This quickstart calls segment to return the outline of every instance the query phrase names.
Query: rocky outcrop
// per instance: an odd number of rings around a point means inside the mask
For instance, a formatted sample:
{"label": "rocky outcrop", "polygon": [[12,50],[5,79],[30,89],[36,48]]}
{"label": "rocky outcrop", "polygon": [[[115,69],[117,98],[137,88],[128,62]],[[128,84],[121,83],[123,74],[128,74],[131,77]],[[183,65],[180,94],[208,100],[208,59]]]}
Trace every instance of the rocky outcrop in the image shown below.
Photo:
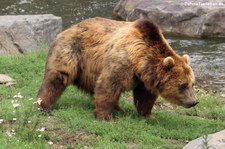
{"label": "rocky outcrop", "polygon": [[218,132],[214,134],[211,134],[207,136],[198,138],[190,142],[184,147],[182,148],[185,149],[225,149],[225,130]]}
{"label": "rocky outcrop", "polygon": [[37,46],[50,43],[62,29],[62,21],[61,17],[57,17],[51,14],[45,14],[43,15],[29,15],[7,16],[0,16],[0,56],[3,55],[8,55],[12,54],[25,53],[34,50]]}
{"label": "rocky outcrop", "polygon": [[193,0],[160,0],[162,1],[156,0],[120,0],[117,5],[114,9],[114,13],[123,19],[128,20],[135,20],[139,18],[149,18],[159,24],[163,32],[167,32],[171,33],[182,34],[191,36],[206,37],[225,37],[225,0],[197,0],[199,1]]}

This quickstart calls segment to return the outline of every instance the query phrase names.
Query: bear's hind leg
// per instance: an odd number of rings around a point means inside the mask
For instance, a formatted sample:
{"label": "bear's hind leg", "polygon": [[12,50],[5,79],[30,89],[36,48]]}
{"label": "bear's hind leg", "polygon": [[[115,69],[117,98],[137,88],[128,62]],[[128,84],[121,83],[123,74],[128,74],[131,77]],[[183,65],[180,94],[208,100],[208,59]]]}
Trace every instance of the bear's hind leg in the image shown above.
{"label": "bear's hind leg", "polygon": [[65,73],[54,70],[47,70],[45,74],[45,76],[41,87],[39,91],[36,99],[40,101],[40,103],[36,102],[40,105],[41,105],[43,111],[50,111],[52,107],[52,106],[60,96],[65,89],[68,84],[68,75]]}
{"label": "bear's hind leg", "polygon": [[117,105],[117,101],[119,98],[120,94],[116,95],[109,95],[108,93],[108,95],[102,92],[98,92],[93,96],[95,97],[95,101],[96,107],[94,113],[95,111],[95,115],[96,119],[101,120],[108,120],[112,119],[112,111],[115,109],[120,111],[119,107]]}
{"label": "bear's hind leg", "polygon": [[121,86],[119,83],[115,83],[116,78],[111,78],[111,77],[106,75],[99,78],[99,79],[97,82],[94,93],[94,98],[96,106],[95,111],[94,110],[96,119],[101,120],[110,120],[112,117],[112,111],[115,109],[120,111],[124,111],[119,106],[118,102],[122,89],[121,91]]}
{"label": "bear's hind leg", "polygon": [[134,101],[134,103],[136,108],[139,114],[146,117],[147,118],[151,119],[152,118],[151,111],[156,100],[158,96],[153,94],[145,88],[143,84],[138,85],[133,91]]}

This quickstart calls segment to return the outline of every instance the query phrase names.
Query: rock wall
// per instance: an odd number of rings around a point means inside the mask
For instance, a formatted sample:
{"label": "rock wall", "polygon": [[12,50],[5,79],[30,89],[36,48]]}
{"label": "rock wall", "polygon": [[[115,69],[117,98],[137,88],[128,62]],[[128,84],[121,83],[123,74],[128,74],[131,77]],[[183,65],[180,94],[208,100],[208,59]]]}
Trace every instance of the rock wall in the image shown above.
{"label": "rock wall", "polygon": [[132,21],[141,18],[149,18],[159,24],[163,32],[167,32],[171,33],[180,34],[191,36],[204,37],[225,37],[225,0],[197,0],[199,1],[193,0],[135,0],[120,0],[117,5],[114,9],[114,13],[120,17],[125,20],[130,20]]}
{"label": "rock wall", "polygon": [[0,16],[0,56],[2,55],[6,55],[24,53],[34,50],[37,46],[45,44],[49,44],[56,36],[58,33],[62,31],[62,21],[61,17],[57,17],[51,14],[44,14],[42,15],[20,15],[16,16],[10,15],[4,16]]}

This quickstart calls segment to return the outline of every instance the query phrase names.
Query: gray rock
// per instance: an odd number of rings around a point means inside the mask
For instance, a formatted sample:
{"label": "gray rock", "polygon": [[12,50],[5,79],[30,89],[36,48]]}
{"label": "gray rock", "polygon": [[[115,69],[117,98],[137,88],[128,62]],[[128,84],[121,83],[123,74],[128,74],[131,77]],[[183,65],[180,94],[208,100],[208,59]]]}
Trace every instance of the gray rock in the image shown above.
{"label": "gray rock", "polygon": [[42,15],[24,15],[12,16],[14,15],[8,16],[0,16],[0,55],[8,55],[12,54],[25,53],[34,50],[38,46],[50,43],[62,29],[62,21],[61,17],[57,17],[51,14],[46,14]]}
{"label": "gray rock", "polygon": [[2,74],[0,74],[0,86],[2,84],[6,86],[10,86],[16,84],[16,81],[10,77],[6,75]]}
{"label": "gray rock", "polygon": [[117,5],[114,9],[114,13],[123,19],[132,21],[141,18],[149,18],[158,23],[161,28],[163,32],[167,32],[192,36],[203,37],[225,37],[225,0],[197,0],[199,1],[193,0],[160,0],[162,1],[156,0],[120,0]]}
{"label": "gray rock", "polygon": [[225,149],[225,130],[218,132],[217,133],[208,135],[208,137],[201,137],[194,140],[190,142],[185,146],[184,145],[183,149]]}

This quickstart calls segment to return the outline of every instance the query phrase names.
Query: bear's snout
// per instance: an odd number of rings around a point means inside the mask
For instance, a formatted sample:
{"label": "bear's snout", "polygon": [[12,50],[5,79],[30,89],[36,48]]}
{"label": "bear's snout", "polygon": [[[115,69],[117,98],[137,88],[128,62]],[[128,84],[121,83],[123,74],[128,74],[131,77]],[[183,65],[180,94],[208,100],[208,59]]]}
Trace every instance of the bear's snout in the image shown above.
{"label": "bear's snout", "polygon": [[184,106],[184,107],[189,108],[196,106],[199,102],[197,100],[195,101],[194,101],[190,103],[186,103]]}
{"label": "bear's snout", "polygon": [[190,107],[192,107],[196,106],[199,102],[197,101]]}

